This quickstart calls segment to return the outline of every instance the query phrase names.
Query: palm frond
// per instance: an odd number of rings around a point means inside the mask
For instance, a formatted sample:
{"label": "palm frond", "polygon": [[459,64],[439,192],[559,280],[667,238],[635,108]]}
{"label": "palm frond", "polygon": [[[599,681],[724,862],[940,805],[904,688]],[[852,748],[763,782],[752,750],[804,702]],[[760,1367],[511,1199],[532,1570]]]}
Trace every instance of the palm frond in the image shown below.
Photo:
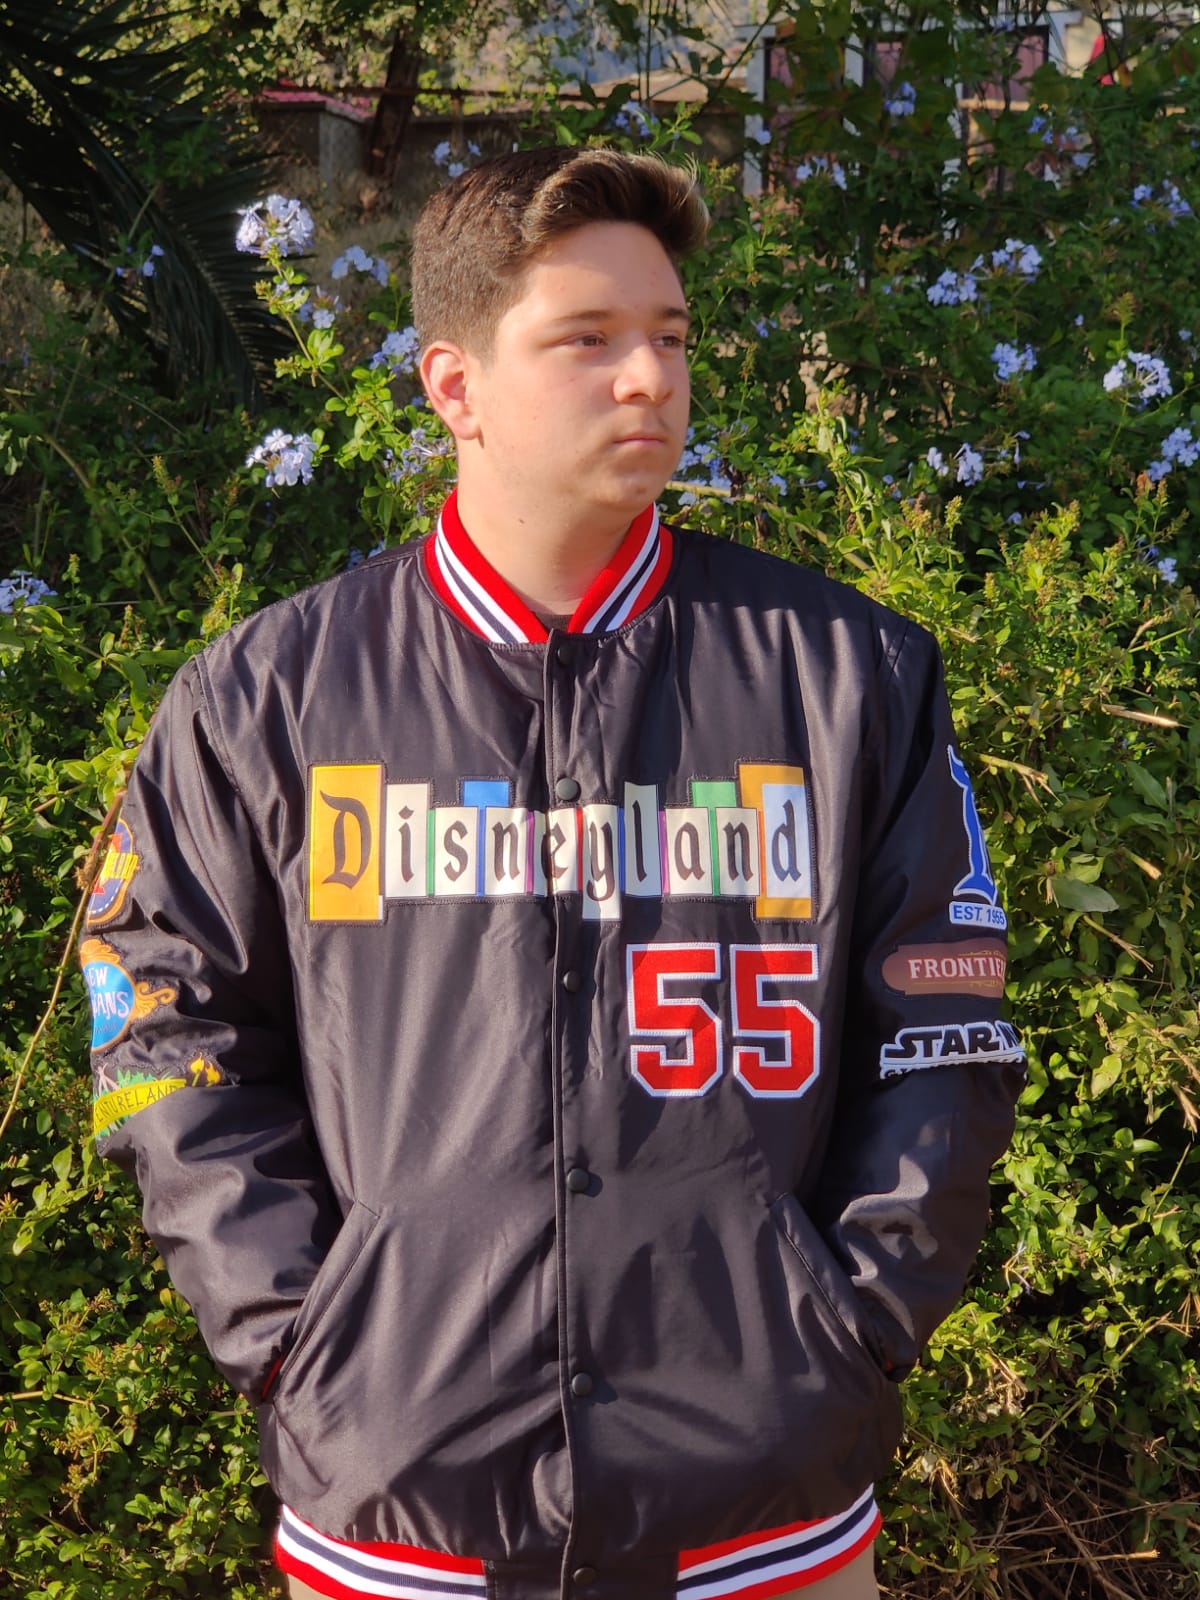
{"label": "palm frond", "polygon": [[[166,19],[131,15],[125,0],[57,0],[48,6],[25,0],[0,0],[0,168],[63,246],[91,268],[119,327],[150,342],[175,385],[198,379],[244,401],[252,400],[284,341],[255,292],[262,263],[235,250],[238,209],[260,196],[269,176],[260,158],[231,130],[219,130],[191,84],[187,54],[180,46],[155,44]],[[165,152],[204,146],[202,176],[189,180],[159,178]],[[126,251],[146,240],[160,247],[154,277],[143,277]]]}

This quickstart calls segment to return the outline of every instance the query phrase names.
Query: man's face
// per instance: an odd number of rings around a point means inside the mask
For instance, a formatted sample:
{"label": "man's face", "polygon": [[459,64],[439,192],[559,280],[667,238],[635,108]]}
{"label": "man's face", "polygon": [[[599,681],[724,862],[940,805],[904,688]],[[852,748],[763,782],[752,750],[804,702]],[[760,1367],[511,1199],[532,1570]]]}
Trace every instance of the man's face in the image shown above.
{"label": "man's face", "polygon": [[630,223],[599,222],[585,225],[552,244],[523,274],[523,293],[499,320],[492,349],[486,358],[466,356],[467,383],[478,446],[464,472],[480,469],[479,483],[502,492],[505,501],[530,517],[552,514],[560,507],[576,516],[589,510],[628,522],[658,495],[677,465],[685,439],[690,405],[685,346],[687,315],[677,273],[662,247],[648,230]]}

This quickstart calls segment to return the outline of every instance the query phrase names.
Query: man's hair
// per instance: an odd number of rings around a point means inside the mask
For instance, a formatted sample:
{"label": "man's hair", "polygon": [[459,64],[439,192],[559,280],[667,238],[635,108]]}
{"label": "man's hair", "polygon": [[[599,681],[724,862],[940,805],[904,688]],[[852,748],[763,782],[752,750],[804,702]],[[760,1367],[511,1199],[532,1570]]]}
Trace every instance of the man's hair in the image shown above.
{"label": "man's hair", "polygon": [[465,172],[432,196],[420,213],[414,230],[411,267],[413,318],[422,350],[437,339],[447,339],[481,356],[490,354],[498,321],[522,293],[522,273],[550,243],[592,222],[618,222],[638,224],[652,233],[674,264],[705,241],[710,219],[694,173],[654,157],[601,149],[579,149],[559,146],[529,150],[489,160]]}

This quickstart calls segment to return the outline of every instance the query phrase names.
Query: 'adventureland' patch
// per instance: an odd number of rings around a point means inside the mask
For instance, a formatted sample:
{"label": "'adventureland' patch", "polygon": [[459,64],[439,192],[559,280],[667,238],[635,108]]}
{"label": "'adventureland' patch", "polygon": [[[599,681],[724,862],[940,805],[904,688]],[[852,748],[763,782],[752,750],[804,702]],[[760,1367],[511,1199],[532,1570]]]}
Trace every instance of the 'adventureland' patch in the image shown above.
{"label": "'adventureland' patch", "polygon": [[99,927],[114,921],[123,909],[130,885],[140,864],[132,832],[125,820],[119,819],[115,827],[88,902],[87,920],[89,928]]}
{"label": "'adventureland' patch", "polygon": [[93,1104],[93,1130],[97,1137],[113,1130],[116,1124],[175,1092],[189,1087],[183,1078],[146,1078],[125,1083],[97,1098]]}
{"label": "'adventureland' patch", "polygon": [[213,1087],[225,1081],[225,1075],[219,1066],[207,1057],[198,1056],[187,1064],[183,1077],[172,1075],[160,1078],[119,1069],[114,1076],[105,1069],[98,1069],[96,1076],[97,1093],[93,1103],[93,1129],[97,1137],[113,1131],[117,1125],[138,1112],[181,1089]]}
{"label": "'adventureland' patch", "polygon": [[145,980],[136,980],[122,964],[119,953],[103,939],[89,937],[82,942],[80,956],[93,1016],[92,1050],[103,1050],[113,1046],[126,1036],[133,1021],[177,1000],[177,988],[166,984],[157,986]]}

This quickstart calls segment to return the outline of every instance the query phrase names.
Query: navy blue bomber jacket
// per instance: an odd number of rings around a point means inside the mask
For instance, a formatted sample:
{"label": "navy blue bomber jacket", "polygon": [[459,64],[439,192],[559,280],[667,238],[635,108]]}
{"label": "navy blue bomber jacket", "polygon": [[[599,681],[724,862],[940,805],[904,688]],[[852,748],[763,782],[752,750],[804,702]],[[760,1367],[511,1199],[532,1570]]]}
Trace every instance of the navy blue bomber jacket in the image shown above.
{"label": "navy blue bomber jacket", "polygon": [[843,1509],[886,1468],[899,1438],[898,1380],[958,1298],[987,1220],[989,1169],[1008,1141],[1024,1060],[1014,1029],[1000,1018],[1006,928],[930,636],[852,590],[768,556],[696,534],[660,532],[654,518],[638,562],[548,640],[528,613],[432,539],[382,556],[251,617],[186,665],[170,687],[141,754],[92,904],[82,955],[93,1006],[97,1128],[103,1152],[137,1174],[148,1226],[229,1382],[260,1403],[263,1462],[280,1497],[316,1526],[346,1540],[392,1540],[481,1558],[500,1593],[552,1600],[585,1558],[600,1599],[668,1600],[671,1552]]}

